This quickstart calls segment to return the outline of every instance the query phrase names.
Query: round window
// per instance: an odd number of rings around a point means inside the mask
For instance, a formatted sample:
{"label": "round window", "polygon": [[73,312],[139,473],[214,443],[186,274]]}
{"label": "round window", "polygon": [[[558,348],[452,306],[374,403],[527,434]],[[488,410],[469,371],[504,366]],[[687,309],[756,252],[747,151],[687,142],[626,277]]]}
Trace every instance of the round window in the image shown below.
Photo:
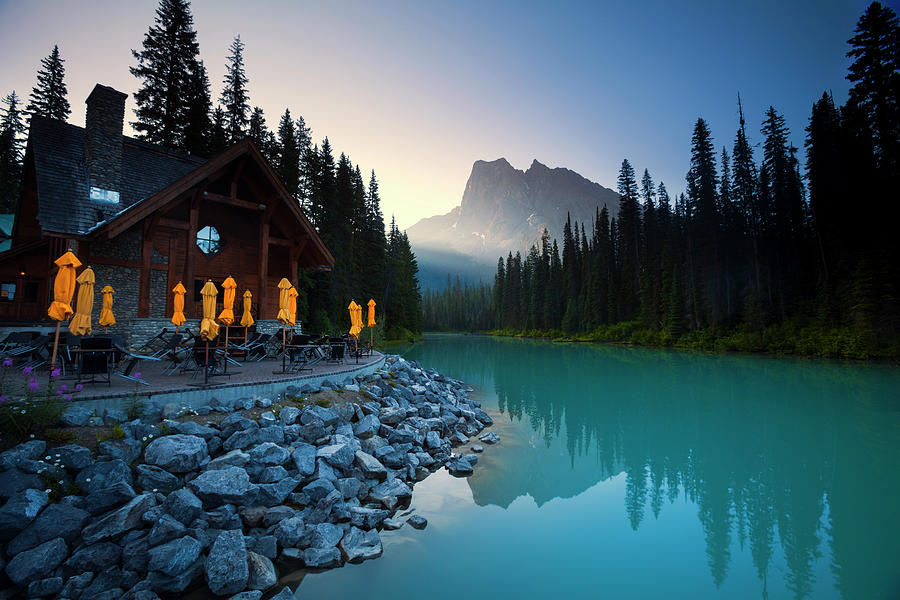
{"label": "round window", "polygon": [[219,251],[222,247],[222,242],[218,230],[212,226],[205,226],[197,232],[197,244],[203,253],[207,255],[213,255]]}

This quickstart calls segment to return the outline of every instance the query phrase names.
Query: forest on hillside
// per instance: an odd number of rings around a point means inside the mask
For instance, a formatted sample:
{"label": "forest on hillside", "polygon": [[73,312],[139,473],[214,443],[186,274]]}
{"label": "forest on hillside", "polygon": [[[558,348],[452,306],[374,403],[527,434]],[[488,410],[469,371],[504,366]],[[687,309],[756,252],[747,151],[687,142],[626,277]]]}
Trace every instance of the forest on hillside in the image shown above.
{"label": "forest on hillside", "polygon": [[900,357],[900,273],[897,232],[900,179],[900,26],[896,12],[874,1],[860,18],[848,44],[850,93],[844,106],[837,106],[829,92],[814,100],[807,126],[804,152],[790,144],[788,124],[773,106],[762,117],[757,148],[738,98],[738,124],[731,144],[718,150],[706,121],[698,117],[690,140],[691,158],[685,192],[671,199],[663,183],[656,184],[647,168],[639,179],[629,160],[623,160],[618,177],[619,213],[611,219],[604,208],[589,223],[567,222],[561,241],[546,236],[524,256],[518,253],[499,258],[493,285],[470,286],[450,281],[442,292],[427,292],[424,299],[425,330],[489,331],[517,335],[562,337],[708,349],[760,351],[857,358]]}
{"label": "forest on hillside", "polygon": [[[129,69],[140,85],[134,96],[137,107],[131,125],[141,140],[208,158],[249,136],[306,213],[336,260],[331,272],[307,271],[292,276],[299,288],[298,317],[306,331],[335,333],[350,328],[347,306],[352,298],[364,305],[371,297],[378,303],[379,335],[388,339],[406,339],[421,331],[421,297],[417,277],[418,266],[406,235],[392,221],[386,232],[375,171],[371,171],[367,185],[360,167],[342,152],[336,160],[328,138],[313,144],[312,133],[302,117],[286,107],[275,128],[269,128],[263,109],[250,103],[249,80],[244,67],[245,45],[237,35],[230,46],[220,95],[215,108],[206,67],[201,59],[189,0],[161,0],[139,50],[131,50],[136,64]],[[66,121],[71,111],[65,80],[65,62],[57,45],[41,63],[27,106],[14,91],[6,95],[0,113],[0,213],[14,213],[18,202],[28,121],[33,114]]]}

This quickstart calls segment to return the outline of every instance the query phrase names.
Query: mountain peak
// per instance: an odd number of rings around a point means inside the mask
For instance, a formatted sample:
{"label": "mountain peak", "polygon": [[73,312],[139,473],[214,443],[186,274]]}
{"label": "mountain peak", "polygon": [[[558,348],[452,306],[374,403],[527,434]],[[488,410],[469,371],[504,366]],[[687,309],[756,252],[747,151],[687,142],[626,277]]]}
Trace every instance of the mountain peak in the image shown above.
{"label": "mountain peak", "polygon": [[551,170],[547,166],[540,162],[535,158],[529,167],[528,171],[539,170]]}

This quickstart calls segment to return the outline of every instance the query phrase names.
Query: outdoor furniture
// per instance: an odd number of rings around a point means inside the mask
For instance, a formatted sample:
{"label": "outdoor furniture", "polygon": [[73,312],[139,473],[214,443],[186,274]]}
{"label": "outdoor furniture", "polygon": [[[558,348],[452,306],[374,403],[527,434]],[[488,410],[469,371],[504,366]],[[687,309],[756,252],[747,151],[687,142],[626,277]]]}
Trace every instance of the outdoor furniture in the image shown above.
{"label": "outdoor furniture", "polygon": [[288,351],[290,358],[290,371],[297,372],[308,369],[325,358],[325,353],[320,345],[311,344],[312,338],[308,335],[298,335],[292,337],[292,343],[288,345]]}
{"label": "outdoor furniture", "polygon": [[29,346],[34,339],[40,336],[39,332],[35,331],[19,331],[8,334],[0,344],[0,353],[6,354],[24,346]]}
{"label": "outdoor furniture", "polygon": [[341,340],[340,343],[335,343],[333,342],[329,343],[330,352],[328,356],[328,362],[338,362],[343,363],[345,358],[345,350],[346,346]]}
{"label": "outdoor furniture", "polygon": [[162,359],[146,355],[141,355],[134,353],[128,351],[121,342],[121,336],[115,336],[112,341],[115,352],[117,367],[115,374],[120,377],[127,379],[146,386],[150,386],[150,383],[133,375],[138,364],[143,360],[158,361]]}
{"label": "outdoor furniture", "polygon": [[[78,357],[78,375],[77,379],[78,383],[106,383],[111,386],[111,380],[114,350],[112,340],[108,337],[90,337],[82,339],[81,348],[71,352]],[[91,380],[84,380],[89,375]]]}
{"label": "outdoor furniture", "polygon": [[192,370],[195,376],[200,370],[204,370],[204,383],[208,383],[209,377],[220,376],[231,376],[222,370],[222,362],[216,352],[214,347],[210,348],[207,342],[203,341],[198,338],[191,350],[191,357],[194,368]]}
{"label": "outdoor furniture", "polygon": [[269,355],[270,348],[276,341],[280,347],[280,339],[272,339],[275,338],[274,334],[262,334],[256,341],[247,345],[247,356],[245,360],[260,361]]}

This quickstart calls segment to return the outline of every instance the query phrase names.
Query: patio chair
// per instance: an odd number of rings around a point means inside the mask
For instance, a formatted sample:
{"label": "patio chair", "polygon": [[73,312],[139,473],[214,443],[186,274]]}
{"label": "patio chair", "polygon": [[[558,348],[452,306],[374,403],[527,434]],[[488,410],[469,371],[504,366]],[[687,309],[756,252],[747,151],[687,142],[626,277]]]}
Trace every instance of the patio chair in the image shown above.
{"label": "patio chair", "polygon": [[[262,334],[252,343],[248,343],[246,360],[259,362],[268,356],[270,348],[275,342],[273,339],[275,334]],[[280,347],[280,337],[276,341]]]}
{"label": "patio chair", "polygon": [[330,353],[328,357],[328,362],[337,362],[344,363],[345,357],[345,352],[346,346],[342,341],[339,343],[329,343]]}
{"label": "patio chair", "polygon": [[[108,337],[90,337],[82,340],[80,350],[75,351],[79,358],[78,363],[78,383],[105,383],[109,386],[111,382],[114,349],[112,340]],[[83,379],[88,375],[90,376],[90,380]]]}
{"label": "patio chair", "polygon": [[113,339],[113,345],[115,352],[117,367],[115,373],[118,376],[146,386],[150,385],[148,382],[133,375],[138,364],[144,360],[157,361],[161,359],[146,355],[141,355],[128,351],[121,342],[121,336],[118,336],[119,340]]}
{"label": "patio chair", "polygon": [[32,341],[40,335],[39,332],[33,331],[16,331],[8,334],[0,344],[0,354],[4,354],[15,351],[18,348],[30,345]]}

